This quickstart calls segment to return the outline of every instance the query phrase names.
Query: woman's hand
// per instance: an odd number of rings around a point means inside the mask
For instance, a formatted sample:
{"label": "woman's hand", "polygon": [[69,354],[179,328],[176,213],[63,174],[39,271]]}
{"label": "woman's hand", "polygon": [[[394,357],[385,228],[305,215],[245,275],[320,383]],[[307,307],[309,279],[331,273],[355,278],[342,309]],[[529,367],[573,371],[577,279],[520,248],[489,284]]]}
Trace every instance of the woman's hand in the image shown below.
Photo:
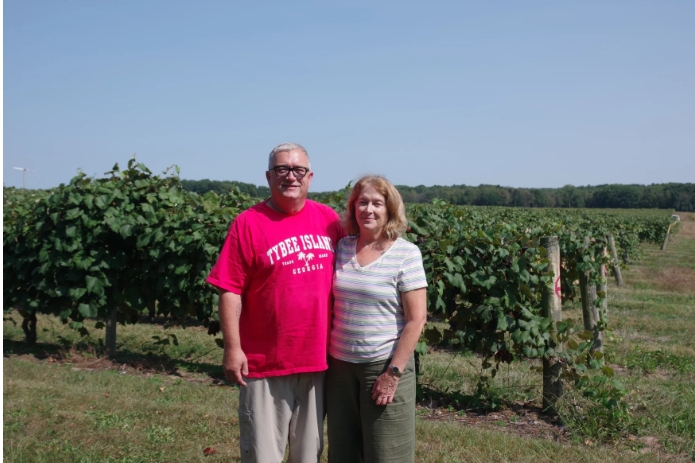
{"label": "woman's hand", "polygon": [[388,404],[392,403],[395,394],[399,379],[388,370],[377,377],[372,390],[372,398],[375,402],[377,406],[385,406]]}

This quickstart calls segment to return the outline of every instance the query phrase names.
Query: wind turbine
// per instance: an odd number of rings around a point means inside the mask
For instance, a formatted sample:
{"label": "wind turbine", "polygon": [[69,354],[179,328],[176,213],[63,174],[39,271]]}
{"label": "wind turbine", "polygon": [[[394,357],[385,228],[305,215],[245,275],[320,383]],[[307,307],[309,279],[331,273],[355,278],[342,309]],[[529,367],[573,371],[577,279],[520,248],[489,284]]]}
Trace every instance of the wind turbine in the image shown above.
{"label": "wind turbine", "polygon": [[23,188],[26,189],[26,173],[29,172],[37,172],[34,170],[30,170],[32,169],[17,167],[12,167],[16,170],[24,171],[23,172]]}

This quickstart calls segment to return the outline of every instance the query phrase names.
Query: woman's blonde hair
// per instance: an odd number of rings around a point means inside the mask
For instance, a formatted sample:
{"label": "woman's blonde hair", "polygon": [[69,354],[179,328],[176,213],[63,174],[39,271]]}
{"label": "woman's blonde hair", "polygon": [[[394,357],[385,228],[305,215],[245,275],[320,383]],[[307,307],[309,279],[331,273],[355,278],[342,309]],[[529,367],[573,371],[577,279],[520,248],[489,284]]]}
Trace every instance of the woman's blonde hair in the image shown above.
{"label": "woman's blonde hair", "polygon": [[357,235],[359,232],[359,226],[356,219],[355,210],[355,205],[363,189],[369,185],[385,198],[385,203],[388,214],[388,219],[384,231],[385,237],[389,240],[395,240],[407,229],[408,223],[402,198],[398,191],[387,179],[382,176],[376,175],[367,175],[359,179],[354,185],[348,202],[347,209],[343,218],[343,225],[349,235]]}

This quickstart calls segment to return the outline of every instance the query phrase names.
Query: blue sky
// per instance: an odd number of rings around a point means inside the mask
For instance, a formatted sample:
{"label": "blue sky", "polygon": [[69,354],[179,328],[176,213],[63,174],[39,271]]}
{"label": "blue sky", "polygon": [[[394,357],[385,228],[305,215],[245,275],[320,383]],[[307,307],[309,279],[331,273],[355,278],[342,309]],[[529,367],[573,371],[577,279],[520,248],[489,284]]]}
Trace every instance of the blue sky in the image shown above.
{"label": "blue sky", "polygon": [[312,191],[336,190],[364,173],[382,173],[398,185],[497,184],[518,187],[558,187],[568,184],[695,182],[695,1],[516,1],[512,2],[308,1],[285,2],[6,0],[4,4],[4,186],[22,186],[22,174],[11,167],[29,167],[28,187],[47,188],[68,182],[78,169],[99,177],[117,162],[123,166],[132,155],[156,172],[177,163],[184,179],[236,180],[263,185],[268,151],[279,142],[295,141],[308,148],[315,174]]}

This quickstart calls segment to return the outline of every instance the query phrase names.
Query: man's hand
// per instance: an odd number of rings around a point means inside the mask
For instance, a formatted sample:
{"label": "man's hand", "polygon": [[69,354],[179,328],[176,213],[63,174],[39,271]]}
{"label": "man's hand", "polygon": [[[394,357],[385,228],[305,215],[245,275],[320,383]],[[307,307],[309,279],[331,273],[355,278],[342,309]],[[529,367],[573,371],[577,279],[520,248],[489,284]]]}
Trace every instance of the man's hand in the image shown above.
{"label": "man's hand", "polygon": [[388,371],[379,376],[375,382],[372,391],[372,398],[375,402],[377,406],[385,406],[388,404],[392,403],[399,380],[400,379]]}
{"label": "man's hand", "polygon": [[231,382],[238,384],[242,386],[247,386],[242,377],[248,375],[248,362],[245,353],[240,349],[228,349],[224,348],[223,365],[223,370],[226,378]]}

